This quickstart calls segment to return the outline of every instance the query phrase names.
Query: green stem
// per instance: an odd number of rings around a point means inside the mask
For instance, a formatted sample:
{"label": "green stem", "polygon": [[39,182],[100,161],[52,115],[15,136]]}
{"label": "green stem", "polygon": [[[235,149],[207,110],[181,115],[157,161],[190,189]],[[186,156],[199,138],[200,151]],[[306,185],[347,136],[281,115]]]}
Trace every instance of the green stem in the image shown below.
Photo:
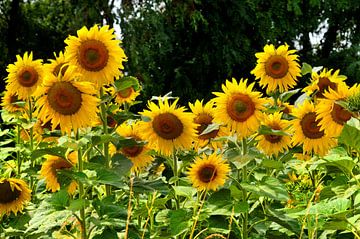
{"label": "green stem", "polygon": [[[80,209],[80,221],[82,230],[81,231],[81,237],[82,239],[86,239],[87,238],[86,229],[86,223],[85,210],[85,206],[82,206]],[[78,150],[78,171],[80,172],[84,171],[83,170],[82,149],[80,147]],[[84,186],[81,181],[78,181],[79,189],[79,197],[80,199],[84,199],[85,197],[84,190]],[[77,131],[76,135],[76,139],[79,140],[79,131]]]}
{"label": "green stem", "polygon": [[[21,165],[22,163],[20,155],[20,151],[18,148],[16,152],[17,156],[17,164],[18,168],[17,173],[19,176],[21,173]],[[21,141],[20,134],[20,126],[18,123],[17,128],[17,132],[16,143],[19,148],[20,145],[20,139]]]}
{"label": "green stem", "polygon": [[[103,101],[100,105],[101,113],[101,118],[103,125],[103,131],[106,136],[108,133],[107,118],[107,114],[105,104]],[[106,141],[103,145],[103,149],[106,165],[107,168],[111,168],[111,164],[109,156],[109,143],[107,142]],[[111,186],[109,185],[105,185],[106,192],[106,196],[112,195],[111,194]],[[100,98],[102,99],[104,95],[104,92],[102,87],[101,86],[100,93]]]}
{"label": "green stem", "polygon": [[[173,154],[173,172],[175,180],[174,185],[177,186],[178,184],[178,162],[175,152]],[[180,203],[178,198],[175,194],[174,196],[176,205],[176,209],[179,209],[180,207]]]}
{"label": "green stem", "polygon": [[[248,237],[248,215],[249,217],[248,211],[247,211],[243,213],[243,217],[242,234],[242,239],[247,239]],[[244,157],[247,153],[247,139],[245,138],[243,138],[242,143],[242,154]],[[242,169],[242,181],[245,182],[247,181],[247,166],[244,166]],[[243,200],[245,202],[247,202],[247,192],[245,188],[242,188]]]}

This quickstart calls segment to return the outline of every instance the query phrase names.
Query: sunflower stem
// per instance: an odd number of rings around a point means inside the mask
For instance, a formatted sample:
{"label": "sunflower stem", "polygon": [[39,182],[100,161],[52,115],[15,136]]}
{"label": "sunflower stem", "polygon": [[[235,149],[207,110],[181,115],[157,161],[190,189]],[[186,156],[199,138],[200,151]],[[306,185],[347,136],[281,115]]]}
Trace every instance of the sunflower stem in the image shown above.
{"label": "sunflower stem", "polygon": [[[247,210],[246,212],[243,213],[243,218],[242,235],[242,239],[247,239],[248,237],[248,218],[249,214]],[[242,154],[244,157],[247,153],[247,140],[248,139],[244,138],[242,140]],[[245,182],[247,181],[247,166],[245,165],[242,169],[242,181]],[[247,200],[247,192],[245,188],[242,188],[243,198],[243,200],[246,204]]]}
{"label": "sunflower stem", "polygon": [[[86,229],[85,207],[85,205],[80,208],[80,213],[81,233],[81,237],[82,239],[86,239],[87,238]],[[80,147],[78,150],[78,171],[80,172],[84,171],[83,170],[82,149]],[[79,197],[80,199],[84,199],[85,195],[84,194],[84,186],[81,181],[78,181],[79,187]],[[76,140],[79,140],[79,132],[77,129],[76,136]]]}
{"label": "sunflower stem", "polygon": [[[106,136],[108,133],[107,118],[107,114],[105,104],[103,101],[100,105],[101,113],[101,118],[103,125],[103,131]],[[107,168],[111,168],[111,163],[109,157],[109,144],[108,142],[104,142],[103,146],[104,154],[106,165]],[[111,194],[111,186],[109,185],[105,185],[106,196],[110,196]],[[102,87],[100,89],[100,97],[102,101],[104,95],[104,91]]]}
{"label": "sunflower stem", "polygon": [[[20,151],[18,148],[16,151],[17,160],[17,164],[18,168],[17,173],[19,176],[21,173],[21,164],[22,164],[20,155]],[[17,132],[16,143],[19,148],[21,138],[20,137],[20,126],[21,125],[17,124]]]}
{"label": "sunflower stem", "polygon": [[[174,185],[175,186],[179,185],[178,184],[178,161],[174,150],[173,157],[173,172],[175,180]],[[180,208],[180,204],[179,199],[175,194],[174,196],[176,209],[179,209]]]}
{"label": "sunflower stem", "polygon": [[202,192],[198,198],[198,202],[200,199],[200,206],[197,211],[197,215],[196,213],[195,218],[192,228],[189,238],[189,239],[193,239],[193,237],[198,220],[202,209],[205,202],[206,195],[207,193],[207,188],[206,190]]}
{"label": "sunflower stem", "polygon": [[[29,104],[29,122],[32,123],[32,114],[33,116],[32,102],[31,97],[28,98]],[[33,150],[33,126],[31,126],[30,129],[30,155],[32,154]],[[31,177],[30,175],[30,186],[33,190],[34,185],[35,187],[35,182],[32,175]],[[30,156],[31,164],[31,169],[34,169],[35,167],[35,160],[33,160]],[[33,191],[35,191],[34,189]]]}

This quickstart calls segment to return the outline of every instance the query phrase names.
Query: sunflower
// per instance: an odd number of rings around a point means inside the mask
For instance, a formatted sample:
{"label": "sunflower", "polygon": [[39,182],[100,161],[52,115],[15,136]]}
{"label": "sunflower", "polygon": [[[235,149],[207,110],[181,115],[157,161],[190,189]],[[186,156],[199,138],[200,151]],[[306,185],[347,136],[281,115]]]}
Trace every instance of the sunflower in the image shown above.
{"label": "sunflower", "polygon": [[115,96],[115,101],[120,104],[131,103],[136,100],[135,99],[135,98],[140,95],[140,90],[136,91],[132,86],[125,89],[117,91],[117,93],[114,89],[113,93]]}
{"label": "sunflower", "polygon": [[196,100],[194,104],[189,103],[189,106],[194,115],[195,115],[194,122],[199,125],[196,130],[197,130],[197,140],[195,144],[195,148],[201,148],[209,144],[214,149],[223,147],[221,142],[212,141],[217,137],[225,136],[230,134],[226,127],[221,126],[217,129],[205,134],[202,134],[207,127],[213,123],[215,111],[214,106],[214,102],[210,101],[203,105],[203,101]]}
{"label": "sunflower", "polygon": [[[121,147],[117,152],[115,146],[111,144],[110,149],[111,154],[120,153],[130,159],[133,164],[131,171],[134,172],[139,172],[150,164],[154,159],[149,153],[151,149],[145,145],[141,145],[127,146]],[[138,141],[144,141],[144,140],[139,129],[139,123],[135,123],[131,124],[124,123],[119,126],[116,131],[119,135],[128,138]]]}
{"label": "sunflower", "polygon": [[[60,157],[51,155],[47,155],[45,156],[46,160],[42,165],[40,172],[40,177],[45,179],[46,183],[46,189],[51,191],[54,192],[58,191],[60,188],[59,177],[58,179],[57,171],[60,170],[68,169],[68,170],[73,168],[73,167],[77,162],[78,161],[77,156],[78,156],[76,151],[70,153],[67,157],[67,159]],[[70,185],[68,187],[68,192],[72,194],[75,192],[76,186],[77,185],[75,181],[71,181]]]}
{"label": "sunflower", "polygon": [[[18,103],[23,102],[23,100],[19,99],[17,93],[12,91],[6,90],[2,99],[1,106],[2,108],[11,113],[18,112],[25,113],[26,109],[26,102],[24,106]],[[25,99],[24,101],[26,101]]]}
{"label": "sunflower", "polygon": [[319,100],[317,107],[317,118],[319,122],[320,129],[325,131],[329,135],[333,137],[339,136],[342,130],[345,123],[354,115],[346,109],[336,102],[338,101],[345,100],[350,96],[354,94],[359,88],[356,84],[350,88],[344,84],[339,84],[336,91],[330,88],[329,91],[325,91],[323,95],[325,97]]}
{"label": "sunflower", "polygon": [[35,94],[40,97],[36,102],[37,108],[36,115],[37,113],[38,118],[45,122],[51,121],[53,131],[59,124],[62,132],[70,134],[72,129],[75,131],[80,128],[85,127],[92,126],[97,119],[97,113],[98,111],[97,106],[99,99],[93,95],[97,93],[90,82],[82,82],[77,80],[82,76],[76,73],[76,67],[69,66],[64,76],[59,76],[58,78],[51,74],[48,75],[43,85]]}
{"label": "sunflower", "polygon": [[223,160],[220,155],[214,153],[210,155],[201,154],[203,155],[197,157],[193,163],[191,164],[188,172],[188,176],[192,183],[194,187],[200,191],[207,190],[212,190],[216,191],[218,187],[224,185],[230,171],[230,167],[228,163]]}
{"label": "sunflower", "polygon": [[311,79],[312,79],[310,84],[302,90],[309,96],[315,93],[316,98],[324,98],[324,94],[327,90],[331,89],[335,91],[338,89],[338,85],[340,84],[344,85],[345,84],[346,76],[340,75],[339,74],[340,70],[335,71],[332,75],[332,73],[333,69],[327,70],[328,69],[323,69],[323,71],[319,74],[316,72],[312,72]]}
{"label": "sunflower", "polygon": [[145,122],[141,122],[140,127],[140,131],[143,135],[143,138],[148,140],[149,146],[160,152],[161,154],[170,155],[177,149],[190,149],[193,141],[196,136],[196,125],[193,121],[193,117],[191,113],[185,112],[185,108],[176,106],[178,100],[176,100],[170,105],[167,98],[163,100],[159,100],[159,106],[149,100],[148,105],[149,110],[145,110],[139,114],[151,120]]}
{"label": "sunflower", "polygon": [[67,63],[68,63],[65,59],[64,53],[60,51],[58,57],[55,52],[54,55],[55,59],[49,59],[50,63],[48,63],[44,64],[44,69],[48,72],[56,76],[58,76],[61,69],[61,75],[64,75],[65,72],[68,67]]}
{"label": "sunflower", "polygon": [[26,99],[32,95],[37,88],[42,82],[44,75],[43,67],[42,64],[42,60],[33,60],[33,56],[32,51],[29,55],[26,51],[23,58],[19,55],[16,56],[17,60],[14,64],[9,64],[6,70],[9,74],[7,80],[7,89],[14,94],[17,94],[19,99]]}
{"label": "sunflower", "polygon": [[256,79],[260,79],[259,83],[262,88],[267,87],[266,91],[267,93],[272,92],[278,89],[280,92],[284,92],[291,88],[295,86],[297,81],[297,77],[301,76],[301,71],[299,63],[297,62],[298,58],[298,55],[295,55],[296,50],[288,50],[288,44],[282,45],[275,49],[274,45],[271,44],[264,47],[264,52],[257,53],[254,55],[258,58],[256,67],[251,71],[251,74],[255,75]]}
{"label": "sunflower", "polygon": [[12,211],[16,216],[17,212],[21,212],[25,205],[31,198],[31,191],[27,185],[23,180],[14,178],[0,178],[0,216],[5,214],[9,215]]}
{"label": "sunflower", "polygon": [[329,136],[325,131],[320,129],[319,123],[321,119],[316,117],[316,110],[314,105],[310,101],[306,101],[299,107],[294,109],[293,115],[297,118],[291,121],[294,129],[293,142],[294,145],[298,144],[302,144],[304,153],[309,153],[313,152],[322,156],[326,154],[330,148],[336,145],[336,141]]}
{"label": "sunflower", "polygon": [[65,49],[65,58],[70,64],[78,67],[80,72],[84,75],[84,79],[91,81],[98,87],[112,83],[115,79],[122,75],[120,69],[123,69],[123,63],[126,59],[125,53],[119,45],[122,41],[115,39],[114,29],[109,29],[109,26],[104,26],[100,28],[96,25],[88,29],[84,27],[77,31],[77,37],[73,36],[69,36],[65,41],[67,45]]}
{"label": "sunflower", "polygon": [[248,136],[257,130],[260,124],[260,119],[262,116],[261,110],[265,109],[264,104],[268,102],[268,100],[261,97],[261,92],[252,91],[255,83],[253,83],[247,86],[247,80],[240,80],[239,84],[233,77],[232,82],[227,80],[225,85],[221,85],[224,93],[217,92],[213,92],[217,97],[213,99],[216,105],[214,117],[214,122],[219,123],[223,123],[229,126],[231,130],[239,134],[240,137],[244,137]]}
{"label": "sunflower", "polygon": [[270,134],[260,135],[257,137],[258,141],[257,147],[268,155],[273,155],[277,156],[278,154],[283,152],[287,150],[291,144],[291,138],[289,130],[290,122],[281,118],[283,113],[275,112],[274,114],[266,115],[262,121],[262,125],[264,125],[274,130],[281,130],[289,135],[274,135]]}
{"label": "sunflower", "polygon": [[[51,121],[49,121],[45,123],[42,120],[38,119],[33,128],[34,138],[37,142],[57,142],[55,141],[59,138],[55,136],[43,137],[45,130],[51,131],[52,128]],[[57,127],[56,130],[58,130],[61,128]]]}

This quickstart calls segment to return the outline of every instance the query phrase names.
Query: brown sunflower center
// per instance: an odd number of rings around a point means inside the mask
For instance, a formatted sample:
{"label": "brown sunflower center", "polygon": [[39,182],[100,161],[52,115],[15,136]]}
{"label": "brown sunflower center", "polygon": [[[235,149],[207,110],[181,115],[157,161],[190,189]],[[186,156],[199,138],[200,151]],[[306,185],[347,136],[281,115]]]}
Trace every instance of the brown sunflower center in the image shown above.
{"label": "brown sunflower center", "polygon": [[329,88],[330,88],[336,91],[337,89],[337,84],[333,82],[332,82],[326,77],[320,77],[317,85],[319,89],[316,95],[319,98],[324,98],[324,95],[323,95],[325,91],[329,90]]}
{"label": "brown sunflower center", "polygon": [[123,147],[121,150],[121,151],[125,156],[130,157],[135,157],[137,156],[142,152],[143,148],[142,146],[129,146],[127,147]]}
{"label": "brown sunflower center", "polygon": [[66,65],[64,66],[65,63],[61,63],[57,65],[56,66],[53,71],[53,74],[56,76],[58,76],[60,72],[61,69],[61,75],[64,75],[67,69],[68,69],[68,65]]}
{"label": "brown sunflower center", "polygon": [[20,106],[14,103],[17,103],[19,100],[17,95],[15,94],[14,94],[10,96],[10,103],[16,108],[20,108]]}
{"label": "brown sunflower center", "polygon": [[272,78],[279,79],[285,77],[288,72],[289,67],[288,62],[285,57],[278,55],[273,55],[267,60],[265,64],[265,68],[266,74],[272,77]]}
{"label": "brown sunflower center", "polygon": [[181,121],[180,121],[178,117],[171,113],[164,113],[156,116],[153,120],[152,125],[155,132],[161,137],[167,140],[171,140],[175,139],[181,135],[183,131],[183,125]]}
{"label": "brown sunflower center", "polygon": [[120,98],[128,98],[131,94],[133,90],[132,91],[132,87],[128,87],[130,88],[127,88],[123,90],[118,91],[117,94]]}
{"label": "brown sunflower center", "polygon": [[197,126],[197,134],[199,135],[198,138],[204,140],[216,137],[219,131],[220,130],[214,130],[206,134],[201,135],[202,132],[212,123],[213,117],[212,117],[208,114],[202,113],[204,114],[199,114],[194,120],[195,123],[199,124],[198,128]]}
{"label": "brown sunflower center", "polygon": [[35,69],[31,67],[26,67],[28,68],[23,69],[20,73],[18,77],[18,83],[24,87],[31,87],[35,85],[37,83],[38,79],[38,73]]}
{"label": "brown sunflower center", "polygon": [[101,41],[95,40],[87,40],[80,45],[78,53],[78,59],[81,66],[85,69],[89,71],[100,71],[107,65],[109,58],[109,54],[107,49],[105,45]]}
{"label": "brown sunflower center", "polygon": [[245,121],[254,114],[255,110],[255,105],[249,96],[244,94],[239,93],[232,96],[231,97],[227,104],[227,111],[229,115],[232,119],[236,121],[243,122]]}
{"label": "brown sunflower center", "polygon": [[305,114],[301,120],[300,124],[304,135],[309,138],[312,139],[316,139],[320,138],[324,136],[324,131],[320,130],[320,126],[318,126],[319,120],[316,120],[316,113],[312,112]]}
{"label": "brown sunflower center", "polygon": [[[282,137],[281,135],[277,135],[267,134],[269,135],[264,135],[265,139],[271,143],[277,143],[281,141]],[[277,125],[274,125],[270,127],[274,130],[281,130],[281,127]]]}
{"label": "brown sunflower center", "polygon": [[352,116],[352,114],[348,111],[339,105],[335,103],[334,102],[333,110],[332,108],[331,115],[333,120],[337,123],[341,125],[344,125]]}
{"label": "brown sunflower center", "polygon": [[9,203],[14,201],[17,200],[21,193],[21,191],[20,191],[14,187],[12,189],[10,183],[7,181],[3,181],[5,182],[0,183],[0,203],[3,204]]}
{"label": "brown sunflower center", "polygon": [[79,111],[80,107],[81,109],[82,101],[81,92],[74,86],[69,82],[57,82],[52,86],[51,86],[48,92],[48,101],[51,107],[57,112],[63,115],[70,115],[74,114]]}
{"label": "brown sunflower center", "polygon": [[198,176],[201,182],[208,183],[212,181],[216,178],[217,174],[217,171],[214,165],[204,165],[198,172]]}
{"label": "brown sunflower center", "polygon": [[107,117],[107,125],[112,128],[114,128],[116,126],[117,122],[113,116],[109,115]]}
{"label": "brown sunflower center", "polygon": [[55,172],[59,170],[68,169],[72,168],[74,166],[71,163],[66,160],[62,158],[58,158],[60,159],[58,160],[57,161],[53,163],[52,167]]}

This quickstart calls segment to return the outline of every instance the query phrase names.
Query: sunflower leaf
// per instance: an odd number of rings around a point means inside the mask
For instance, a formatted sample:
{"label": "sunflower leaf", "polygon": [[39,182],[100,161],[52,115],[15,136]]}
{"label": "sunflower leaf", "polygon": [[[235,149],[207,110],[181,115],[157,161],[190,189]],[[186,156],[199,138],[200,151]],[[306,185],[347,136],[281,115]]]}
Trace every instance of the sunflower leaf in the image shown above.
{"label": "sunflower leaf", "polygon": [[284,92],[280,94],[279,98],[282,102],[286,102],[290,99],[289,98],[298,93],[301,89],[299,88],[300,89],[296,89]]}
{"label": "sunflower leaf", "polygon": [[51,148],[46,148],[34,150],[31,155],[32,160],[34,160],[45,155],[52,155],[60,157],[65,158],[66,151],[69,150],[65,147],[53,147]]}
{"label": "sunflower leaf", "polygon": [[288,136],[289,134],[281,130],[272,129],[271,127],[265,125],[261,125],[258,130],[258,133],[264,135],[273,135]]}
{"label": "sunflower leaf", "polygon": [[360,120],[359,120],[355,118],[351,118],[344,126],[344,127],[338,139],[339,139],[339,143],[342,143],[348,146],[352,147],[356,150],[360,150]]}
{"label": "sunflower leaf", "polygon": [[311,74],[312,72],[312,66],[307,63],[303,62],[305,63],[302,64],[301,73],[303,76],[307,74]]}
{"label": "sunflower leaf", "polygon": [[208,126],[204,129],[205,130],[201,132],[200,136],[203,135],[205,135],[212,132],[216,130],[219,130],[220,125],[216,123],[214,123],[207,125]]}

